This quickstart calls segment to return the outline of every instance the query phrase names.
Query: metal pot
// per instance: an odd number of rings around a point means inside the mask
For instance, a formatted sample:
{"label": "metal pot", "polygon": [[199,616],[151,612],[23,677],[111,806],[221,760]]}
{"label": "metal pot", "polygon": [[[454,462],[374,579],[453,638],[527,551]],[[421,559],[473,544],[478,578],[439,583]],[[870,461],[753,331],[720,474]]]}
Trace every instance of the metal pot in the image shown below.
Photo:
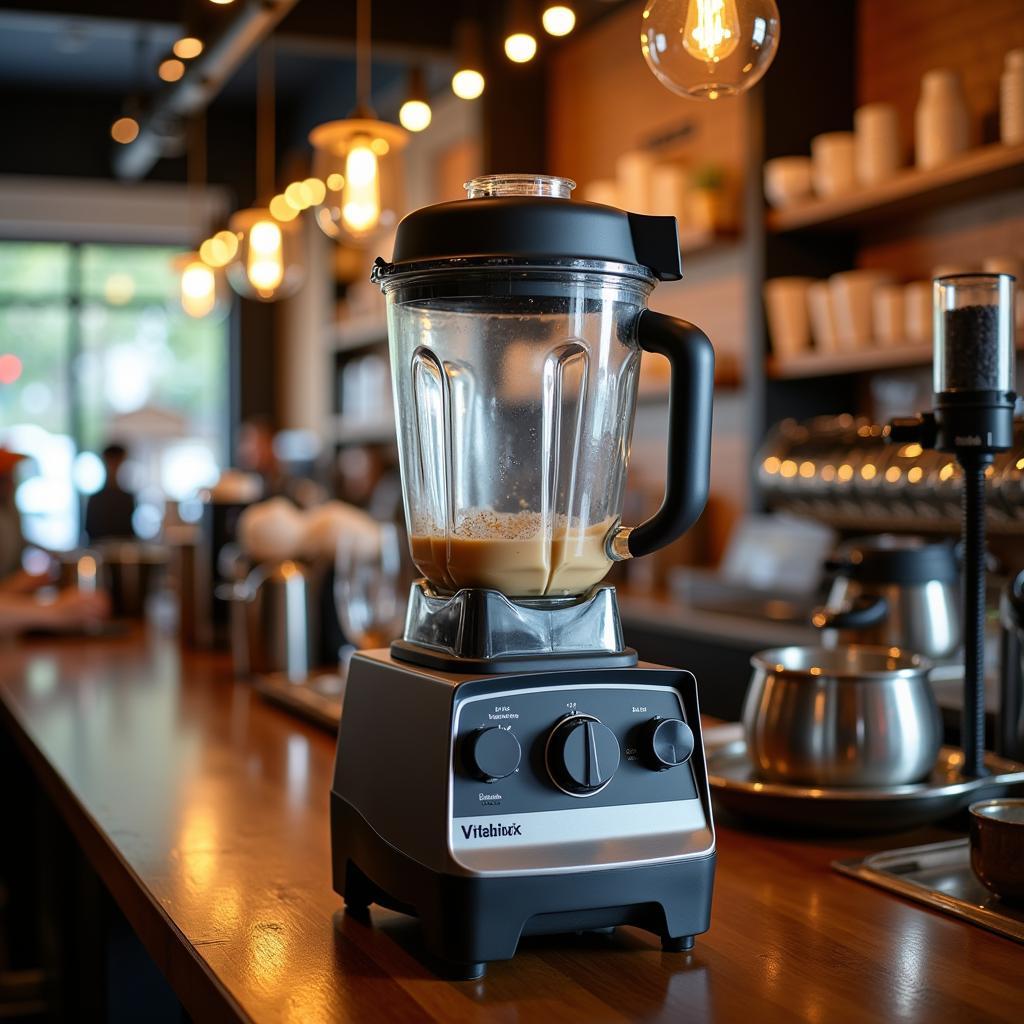
{"label": "metal pot", "polygon": [[294,682],[305,680],[314,664],[318,640],[317,619],[313,613],[316,590],[310,572],[298,562],[287,560],[277,563],[264,563],[256,566],[244,581],[218,587],[218,599],[234,602],[231,617],[231,645],[236,675],[281,673]]}
{"label": "metal pot", "polygon": [[101,558],[103,587],[110,592],[112,612],[115,618],[142,618],[146,611],[146,602],[168,560],[167,550],[157,545],[146,544],[135,541],[108,541],[97,546]]}
{"label": "metal pot", "polygon": [[920,537],[881,535],[854,541],[842,548],[828,566],[836,574],[825,606],[815,611],[811,623],[825,631],[822,642],[829,647],[853,643],[897,647],[939,660],[956,653],[962,638],[958,565],[952,545],[945,542],[929,542]]}
{"label": "metal pot", "polygon": [[1000,711],[996,750],[1002,756],[1016,760],[1024,760],[1024,571],[1008,582],[1001,598],[1000,607],[1001,640],[1000,651]]}
{"label": "metal pot", "polygon": [[931,662],[918,655],[885,648],[851,646],[838,648],[787,647],[759,652],[750,660],[754,670],[743,710],[743,723],[753,764],[763,780],[823,786],[896,786],[922,781],[934,766],[942,740],[941,718],[928,678]]}

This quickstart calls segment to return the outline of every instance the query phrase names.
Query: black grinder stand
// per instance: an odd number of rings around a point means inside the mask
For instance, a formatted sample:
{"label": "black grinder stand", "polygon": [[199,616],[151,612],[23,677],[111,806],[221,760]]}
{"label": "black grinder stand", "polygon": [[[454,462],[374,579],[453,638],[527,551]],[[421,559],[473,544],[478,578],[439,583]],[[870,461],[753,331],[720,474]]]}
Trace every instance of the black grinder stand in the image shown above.
{"label": "black grinder stand", "polygon": [[985,729],[985,679],[984,656],[986,597],[985,494],[986,476],[995,454],[1012,447],[1014,401],[1014,277],[1004,274],[965,274],[937,278],[934,282],[934,410],[913,418],[893,421],[886,429],[886,437],[893,442],[917,442],[923,447],[954,453],[963,470],[962,510],[964,658],[964,689],[961,736],[964,759],[963,773],[970,778],[984,775]]}

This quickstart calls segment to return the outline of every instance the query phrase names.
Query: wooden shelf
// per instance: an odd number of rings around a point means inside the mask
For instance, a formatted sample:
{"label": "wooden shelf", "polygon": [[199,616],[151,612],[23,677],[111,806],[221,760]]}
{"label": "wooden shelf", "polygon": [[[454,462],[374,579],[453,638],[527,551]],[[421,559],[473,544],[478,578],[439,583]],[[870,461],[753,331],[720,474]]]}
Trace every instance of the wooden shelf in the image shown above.
{"label": "wooden shelf", "polygon": [[1009,146],[998,143],[969,151],[946,165],[925,171],[908,168],[884,183],[832,198],[811,201],[767,213],[767,230],[777,233],[800,231],[848,231],[961,200],[1016,188],[1024,188],[1024,145]]}
{"label": "wooden shelf", "polygon": [[921,343],[891,344],[884,347],[870,347],[853,351],[833,352],[820,352],[812,351],[784,357],[771,356],[768,361],[768,376],[773,379],[793,379],[859,373],[887,369],[930,365],[933,358],[933,347],[931,342]]}
{"label": "wooden shelf", "polygon": [[[782,358],[771,355],[767,361],[767,374],[769,378],[778,380],[808,378],[872,372],[889,369],[931,366],[933,359],[933,346],[930,342],[881,343],[853,351],[828,353],[810,351]],[[1018,351],[1024,350],[1024,333],[1017,333],[1016,346]]]}

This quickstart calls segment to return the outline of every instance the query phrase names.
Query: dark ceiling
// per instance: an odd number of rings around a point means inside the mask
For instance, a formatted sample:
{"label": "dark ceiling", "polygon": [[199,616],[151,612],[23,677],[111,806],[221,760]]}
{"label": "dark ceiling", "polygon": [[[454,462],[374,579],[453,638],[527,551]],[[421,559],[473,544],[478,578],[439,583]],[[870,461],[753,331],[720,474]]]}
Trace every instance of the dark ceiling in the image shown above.
{"label": "dark ceiling", "polygon": [[[109,127],[128,95],[137,94],[150,101],[167,87],[156,77],[156,65],[188,23],[200,36],[215,33],[250,0],[219,6],[203,0],[103,0],[24,0],[16,5],[0,3],[0,102],[5,110],[9,145],[0,148],[0,173],[111,175]],[[279,151],[301,148],[310,126],[327,117],[345,116],[354,103],[355,0],[300,0],[274,30]],[[425,67],[431,89],[444,90],[451,67],[451,49],[456,21],[468,15],[482,20],[488,58],[498,59],[504,14],[501,0],[377,0],[373,3],[374,101],[383,117],[395,118],[404,78],[413,65]],[[233,185],[248,173],[248,155],[233,172],[228,159],[218,160],[217,141],[243,151],[249,145],[255,116],[256,60],[252,54],[241,63],[209,107],[210,177]],[[575,0],[580,31],[621,0]],[[163,159],[149,176],[174,180],[183,176],[182,160]],[[542,41],[541,57],[559,42]],[[534,75],[543,75],[539,60]]]}

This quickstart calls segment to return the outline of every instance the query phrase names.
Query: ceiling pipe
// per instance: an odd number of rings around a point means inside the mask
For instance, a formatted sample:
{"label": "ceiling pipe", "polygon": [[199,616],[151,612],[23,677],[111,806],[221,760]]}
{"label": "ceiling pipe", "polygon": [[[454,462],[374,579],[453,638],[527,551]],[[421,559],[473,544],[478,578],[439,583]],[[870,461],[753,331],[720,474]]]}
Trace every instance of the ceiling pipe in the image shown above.
{"label": "ceiling pipe", "polygon": [[210,41],[202,54],[188,65],[184,77],[163,89],[141,121],[138,137],[130,144],[117,146],[113,156],[113,169],[117,178],[124,180],[142,179],[164,154],[169,145],[176,142],[182,120],[209,105],[238,67],[295,5],[299,0],[249,0],[218,36]]}

